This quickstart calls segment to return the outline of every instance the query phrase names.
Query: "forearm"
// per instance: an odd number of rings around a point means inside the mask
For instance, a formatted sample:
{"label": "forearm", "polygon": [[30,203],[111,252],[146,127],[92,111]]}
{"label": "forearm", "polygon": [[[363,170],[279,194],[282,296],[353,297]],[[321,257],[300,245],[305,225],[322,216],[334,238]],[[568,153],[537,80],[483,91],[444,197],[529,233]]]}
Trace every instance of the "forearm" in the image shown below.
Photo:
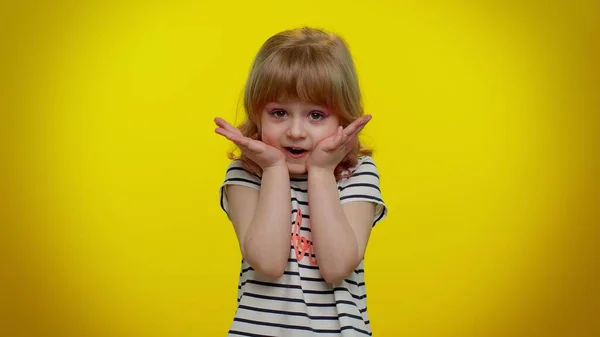
{"label": "forearm", "polygon": [[312,240],[321,273],[327,282],[335,283],[348,276],[356,266],[358,262],[358,246],[357,239],[343,210],[340,201],[335,178],[333,173],[325,170],[311,170],[308,176],[308,195],[310,211]]}
{"label": "forearm", "polygon": [[290,252],[290,218],[291,210],[289,173],[286,164],[266,169],[263,173],[259,198],[253,218],[246,232],[244,242],[246,257],[251,265],[267,276],[275,278],[283,274]]}

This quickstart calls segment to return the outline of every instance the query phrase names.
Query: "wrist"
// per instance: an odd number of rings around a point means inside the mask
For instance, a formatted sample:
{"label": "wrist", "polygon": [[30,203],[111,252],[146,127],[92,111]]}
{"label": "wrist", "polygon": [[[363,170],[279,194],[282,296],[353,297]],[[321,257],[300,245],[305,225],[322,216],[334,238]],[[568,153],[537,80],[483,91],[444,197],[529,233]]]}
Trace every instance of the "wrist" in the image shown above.
{"label": "wrist", "polygon": [[309,179],[313,179],[317,178],[317,179],[321,178],[334,177],[334,170],[333,168],[321,167],[312,167],[308,168],[308,175]]}
{"label": "wrist", "polygon": [[267,166],[261,168],[263,172],[263,174],[265,174],[269,172],[284,172],[289,173],[287,165],[285,162],[279,162],[281,163],[277,163]]}

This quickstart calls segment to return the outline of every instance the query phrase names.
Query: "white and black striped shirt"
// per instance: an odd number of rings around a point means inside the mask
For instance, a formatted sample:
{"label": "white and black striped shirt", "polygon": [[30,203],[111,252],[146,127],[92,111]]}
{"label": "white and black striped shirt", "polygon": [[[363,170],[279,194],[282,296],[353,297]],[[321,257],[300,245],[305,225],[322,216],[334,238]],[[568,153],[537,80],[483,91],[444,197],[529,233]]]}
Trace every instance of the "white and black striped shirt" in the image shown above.
{"label": "white and black striped shirt", "polygon": [[[316,257],[312,251],[310,216],[310,210],[308,206],[307,179],[291,178],[291,201],[292,205],[290,254],[284,275],[275,281],[262,278],[246,261],[242,260],[238,289],[238,306],[227,336],[289,336],[293,337],[314,336],[370,336],[371,330],[367,307],[363,262],[342,282],[335,284],[326,283],[320,273]],[[370,201],[377,204],[373,226],[387,215],[387,208],[382,200],[377,167],[370,156],[359,157],[358,165],[350,170],[353,176],[338,181],[338,190],[341,203],[356,201]],[[220,190],[220,198],[221,208],[227,213],[229,208],[224,187],[229,184],[237,184],[259,189],[261,182],[260,177],[252,174],[243,169],[240,161],[234,160],[228,167],[225,180]]]}

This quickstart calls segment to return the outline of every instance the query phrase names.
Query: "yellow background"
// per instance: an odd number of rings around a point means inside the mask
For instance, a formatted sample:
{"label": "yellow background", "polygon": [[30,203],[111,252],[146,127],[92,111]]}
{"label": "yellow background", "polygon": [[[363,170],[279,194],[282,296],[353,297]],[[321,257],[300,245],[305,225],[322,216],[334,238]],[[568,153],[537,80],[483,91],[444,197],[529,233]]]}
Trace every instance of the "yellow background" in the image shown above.
{"label": "yellow background", "polygon": [[449,336],[600,336],[599,197],[599,6],[590,2],[475,2],[307,1],[297,2],[117,1],[113,2],[43,1],[3,2],[0,8],[1,199],[0,214],[0,336],[31,336],[224,336],[235,309],[240,257],[233,230],[219,207],[218,189],[223,179],[230,144],[214,133],[214,116],[240,122],[240,97],[252,57],[267,37],[283,29],[312,25],[337,31],[348,40],[357,64],[367,112],[375,116],[364,132],[364,140],[373,147],[390,216],[375,228],[366,256],[368,301],[374,336],[444,337]]}

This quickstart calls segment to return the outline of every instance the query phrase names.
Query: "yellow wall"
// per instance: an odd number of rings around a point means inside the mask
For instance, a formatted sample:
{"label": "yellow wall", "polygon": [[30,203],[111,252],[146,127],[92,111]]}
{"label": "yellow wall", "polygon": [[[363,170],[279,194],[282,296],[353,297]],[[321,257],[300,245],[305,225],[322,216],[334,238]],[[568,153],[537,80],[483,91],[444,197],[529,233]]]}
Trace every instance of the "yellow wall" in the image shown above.
{"label": "yellow wall", "polygon": [[219,207],[218,189],[224,175],[230,144],[214,133],[214,116],[235,120],[248,67],[260,44],[274,32],[307,24],[335,30],[347,39],[354,53],[364,91],[366,110],[375,117],[365,130],[364,140],[374,148],[390,216],[376,227],[366,254],[368,301],[375,336],[445,337],[450,336],[600,336],[597,318],[600,309],[598,156],[599,150],[599,48],[598,5],[564,1],[565,5],[534,4],[401,3],[393,1],[305,1],[276,1],[222,2],[186,1],[97,3],[28,1],[0,7],[2,176],[0,216],[0,336],[23,336],[224,336],[234,311],[240,258],[233,230]]}

